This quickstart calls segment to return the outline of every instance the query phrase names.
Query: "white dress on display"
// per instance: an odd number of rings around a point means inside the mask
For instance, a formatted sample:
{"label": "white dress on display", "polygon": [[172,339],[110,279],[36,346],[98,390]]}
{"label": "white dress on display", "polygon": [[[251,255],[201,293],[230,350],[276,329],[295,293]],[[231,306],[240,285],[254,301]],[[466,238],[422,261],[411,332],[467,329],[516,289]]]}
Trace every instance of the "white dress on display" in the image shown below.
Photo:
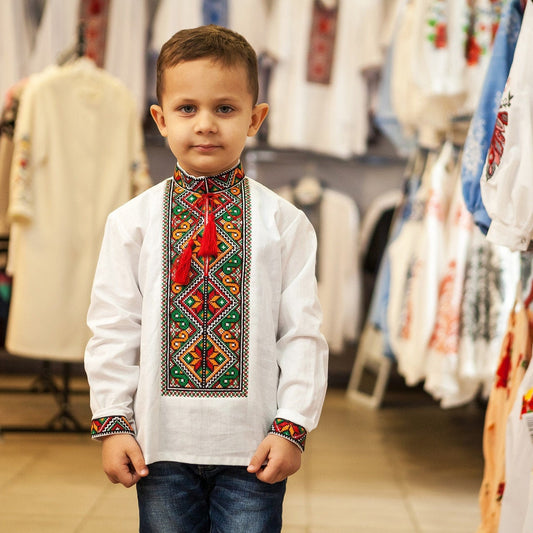
{"label": "white dress on display", "polygon": [[133,97],[120,82],[85,58],[63,67],[52,66],[31,78],[22,96],[15,131],[9,207],[8,213],[12,222],[8,266],[9,272],[14,278],[6,344],[9,353],[41,359],[81,361],[90,333],[85,323],[91,286],[106,218],[108,213],[151,184],[147,169],[140,123]]}

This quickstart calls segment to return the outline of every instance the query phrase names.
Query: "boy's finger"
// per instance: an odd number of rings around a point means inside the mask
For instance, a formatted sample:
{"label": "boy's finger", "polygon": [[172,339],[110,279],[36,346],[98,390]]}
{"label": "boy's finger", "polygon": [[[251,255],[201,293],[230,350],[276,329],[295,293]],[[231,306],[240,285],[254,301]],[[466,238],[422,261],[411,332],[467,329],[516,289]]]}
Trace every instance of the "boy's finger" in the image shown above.
{"label": "boy's finger", "polygon": [[258,472],[266,461],[268,457],[269,448],[262,443],[261,443],[257,449],[254,455],[250,461],[249,465],[246,470],[251,473],[255,473]]}
{"label": "boy's finger", "polygon": [[141,477],[147,476],[149,472],[142,453],[140,449],[141,448],[137,448],[130,450],[128,454],[131,462],[131,465],[134,471],[133,474],[137,474]]}

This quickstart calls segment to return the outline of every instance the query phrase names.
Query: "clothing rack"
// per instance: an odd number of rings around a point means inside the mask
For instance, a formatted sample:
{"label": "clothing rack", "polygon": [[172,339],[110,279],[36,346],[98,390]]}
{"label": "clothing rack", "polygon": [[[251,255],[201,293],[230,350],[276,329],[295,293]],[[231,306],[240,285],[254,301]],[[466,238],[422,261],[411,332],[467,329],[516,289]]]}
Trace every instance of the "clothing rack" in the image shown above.
{"label": "clothing rack", "polygon": [[[382,347],[383,344],[381,332],[372,325],[367,322],[361,335],[349,382],[346,393],[348,398],[367,407],[376,409],[381,406],[388,382],[393,362],[390,358],[384,355]],[[366,382],[372,374],[373,382],[368,392],[369,385]]]}
{"label": "clothing rack", "polygon": [[0,423],[0,434],[4,432],[15,432],[78,433],[87,433],[90,429],[79,422],[73,413],[71,406],[71,397],[72,393],[79,393],[84,394],[84,391],[73,391],[71,387],[72,363],[66,362],[61,363],[62,367],[61,378],[61,386],[57,385],[52,372],[51,361],[43,361],[40,372],[28,389],[18,388],[4,388],[0,389],[0,394],[44,394],[49,393],[53,395],[59,410],[54,415],[44,426],[22,425],[4,425]]}

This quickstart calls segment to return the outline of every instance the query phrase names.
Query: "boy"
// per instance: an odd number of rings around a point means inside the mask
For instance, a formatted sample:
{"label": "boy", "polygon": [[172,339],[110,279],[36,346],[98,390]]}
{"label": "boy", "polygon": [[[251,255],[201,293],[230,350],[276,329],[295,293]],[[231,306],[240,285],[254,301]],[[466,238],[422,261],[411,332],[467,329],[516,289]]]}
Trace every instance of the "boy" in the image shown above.
{"label": "boy", "polygon": [[247,137],[255,135],[268,112],[267,104],[256,104],[258,88],[256,54],[243,37],[222,27],[210,26],[180,31],[162,47],[157,66],[157,104],[151,107],[152,116],[178,162],[173,176],[127,203],[109,216],[94,282],[88,322],[94,334],[86,350],[86,368],[91,389],[92,435],[102,440],[103,467],[111,482],[137,486],[141,531],[254,533],[279,531],[286,478],[298,470],[307,432],[317,425],[326,388],[327,346],[319,331],[321,318],[314,279],[316,240],[310,223],[299,210],[244,174],[239,160]]}

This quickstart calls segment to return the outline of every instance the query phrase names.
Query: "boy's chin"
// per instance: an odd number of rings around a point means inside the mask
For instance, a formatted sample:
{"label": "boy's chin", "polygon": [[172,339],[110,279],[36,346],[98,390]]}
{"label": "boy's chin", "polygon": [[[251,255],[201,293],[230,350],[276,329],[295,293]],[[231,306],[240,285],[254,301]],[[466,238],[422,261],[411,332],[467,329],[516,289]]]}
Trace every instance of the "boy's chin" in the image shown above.
{"label": "boy's chin", "polygon": [[203,176],[214,176],[225,172],[235,167],[237,163],[233,162],[216,161],[210,161],[198,162],[195,164],[192,162],[184,162],[183,164],[178,160],[181,167],[189,174],[196,177]]}

